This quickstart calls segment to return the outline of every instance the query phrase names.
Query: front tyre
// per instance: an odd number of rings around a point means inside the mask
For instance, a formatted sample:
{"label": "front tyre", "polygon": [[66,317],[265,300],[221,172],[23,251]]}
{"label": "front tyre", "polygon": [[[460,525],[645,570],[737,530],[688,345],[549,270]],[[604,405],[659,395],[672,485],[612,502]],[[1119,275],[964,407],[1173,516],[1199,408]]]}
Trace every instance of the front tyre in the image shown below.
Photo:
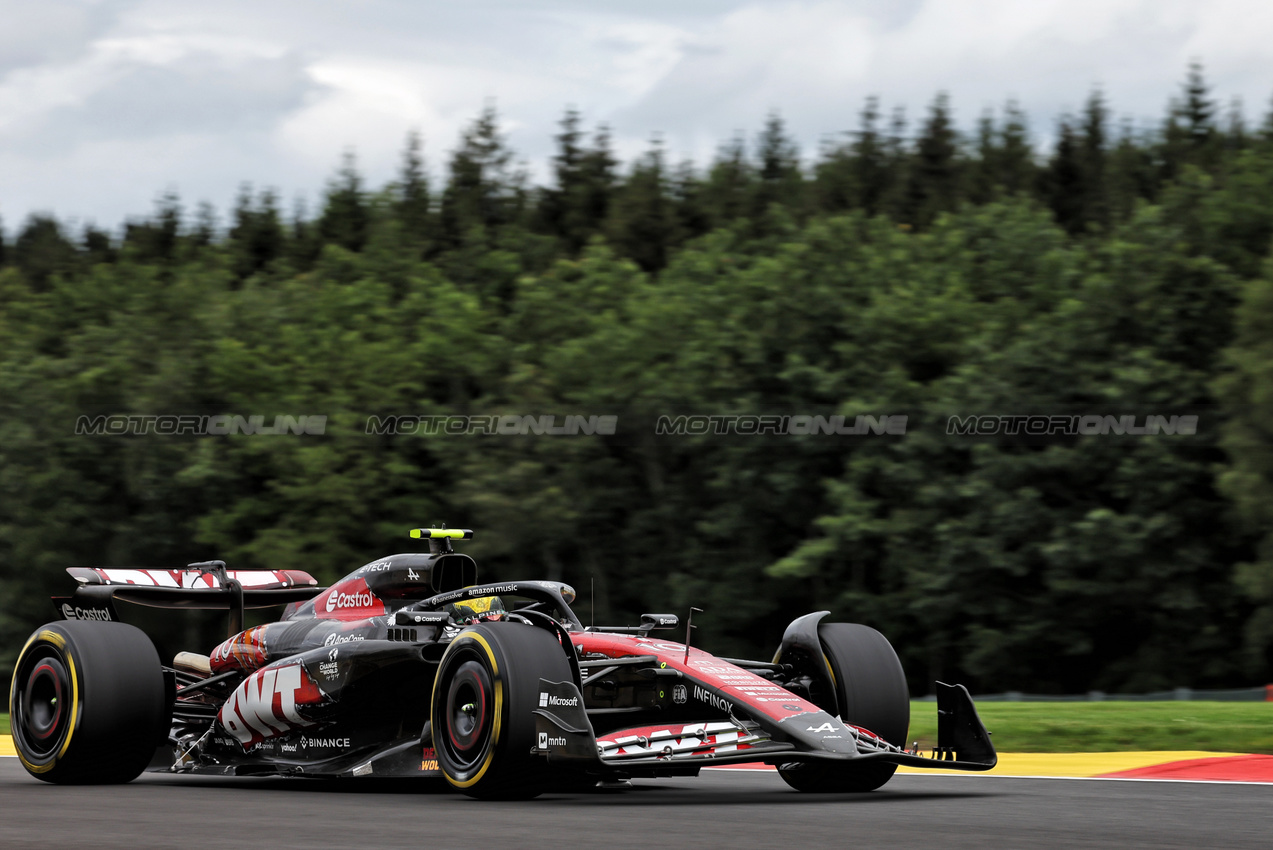
{"label": "front tyre", "polygon": [[[892,744],[904,747],[909,724],[910,709],[909,692],[903,669],[892,646],[881,633],[870,627],[858,624],[829,623],[820,625],[818,631],[821,644],[834,677],[834,687],[842,721],[868,730]],[[783,765],[778,772],[791,787],[807,792],[868,792],[883,786],[896,773],[896,764],[869,762],[864,764],[815,762]]]}
{"label": "front tyre", "polygon": [[539,680],[570,681],[572,676],[565,652],[556,636],[537,627],[515,622],[482,623],[460,633],[448,647],[437,671],[431,704],[431,723],[433,744],[441,770],[450,784],[469,796],[481,798],[528,798],[541,794],[549,775],[545,760],[530,753],[536,742],[534,710],[539,707]]}
{"label": "front tyre", "polygon": [[34,778],[60,784],[113,784],[131,781],[145,769],[163,738],[171,717],[160,661],[151,640],[136,627],[116,622],[65,621],[46,625],[34,633],[19,654],[11,686],[9,708],[13,742],[23,766]]}

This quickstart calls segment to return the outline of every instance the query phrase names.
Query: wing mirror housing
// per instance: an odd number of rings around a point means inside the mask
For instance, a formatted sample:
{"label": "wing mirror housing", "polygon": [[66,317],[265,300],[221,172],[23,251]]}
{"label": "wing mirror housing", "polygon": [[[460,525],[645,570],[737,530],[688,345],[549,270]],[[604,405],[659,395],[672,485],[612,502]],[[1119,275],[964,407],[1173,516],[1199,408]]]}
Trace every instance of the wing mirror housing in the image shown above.
{"label": "wing mirror housing", "polygon": [[657,629],[670,629],[679,626],[679,619],[677,615],[665,613],[646,613],[641,615],[641,631],[646,632]]}

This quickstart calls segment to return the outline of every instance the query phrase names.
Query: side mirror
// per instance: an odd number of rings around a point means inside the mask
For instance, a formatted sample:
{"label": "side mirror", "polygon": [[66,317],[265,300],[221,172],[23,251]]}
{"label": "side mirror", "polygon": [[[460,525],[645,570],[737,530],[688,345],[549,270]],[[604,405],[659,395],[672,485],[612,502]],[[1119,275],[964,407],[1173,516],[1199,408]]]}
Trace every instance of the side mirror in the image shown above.
{"label": "side mirror", "polygon": [[641,631],[646,632],[655,629],[668,629],[675,628],[679,623],[679,618],[673,614],[649,613],[641,614]]}

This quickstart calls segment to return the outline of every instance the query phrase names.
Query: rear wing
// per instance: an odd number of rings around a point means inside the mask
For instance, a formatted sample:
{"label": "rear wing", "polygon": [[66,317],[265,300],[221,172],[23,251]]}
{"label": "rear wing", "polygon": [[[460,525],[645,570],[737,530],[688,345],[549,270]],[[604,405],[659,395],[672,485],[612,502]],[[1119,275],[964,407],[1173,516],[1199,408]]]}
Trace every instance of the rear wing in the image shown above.
{"label": "rear wing", "polygon": [[66,569],[78,584],[73,596],[53,598],[58,613],[68,619],[119,620],[112,603],[115,599],[151,607],[185,609],[228,609],[230,635],[241,631],[244,608],[262,608],[307,600],[326,590],[307,572],[296,570],[227,570],[223,561],[208,561],[170,569],[115,567],[70,567]]}

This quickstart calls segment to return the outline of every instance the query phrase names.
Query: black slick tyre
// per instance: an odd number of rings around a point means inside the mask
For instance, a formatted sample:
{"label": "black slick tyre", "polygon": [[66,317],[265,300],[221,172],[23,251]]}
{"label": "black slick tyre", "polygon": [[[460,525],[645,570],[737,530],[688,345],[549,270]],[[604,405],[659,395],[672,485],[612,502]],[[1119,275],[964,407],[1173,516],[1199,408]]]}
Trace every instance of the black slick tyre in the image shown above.
{"label": "black slick tyre", "polygon": [[165,735],[171,713],[159,658],[151,640],[136,627],[116,622],[63,621],[43,626],[33,634],[19,654],[10,691],[9,711],[12,739],[23,767],[35,778],[56,784],[113,784],[131,781],[145,769]]}
{"label": "black slick tyre", "polygon": [[564,650],[556,636],[540,628],[514,621],[478,624],[460,633],[450,644],[437,670],[431,703],[431,730],[439,767],[450,784],[469,796],[487,799],[530,798],[543,792],[551,773],[542,757],[530,755],[536,741],[534,710],[538,707],[539,680],[568,681],[573,677]]}
{"label": "black slick tyre", "polygon": [[[841,721],[869,730],[890,743],[904,747],[910,716],[909,692],[902,666],[888,640],[876,630],[860,624],[829,623],[820,625],[818,630],[821,643],[835,679],[834,685]],[[791,764],[780,767],[779,773],[790,786],[800,791],[845,793],[873,791],[888,782],[896,771],[896,765],[874,762],[859,765],[821,762]]]}

